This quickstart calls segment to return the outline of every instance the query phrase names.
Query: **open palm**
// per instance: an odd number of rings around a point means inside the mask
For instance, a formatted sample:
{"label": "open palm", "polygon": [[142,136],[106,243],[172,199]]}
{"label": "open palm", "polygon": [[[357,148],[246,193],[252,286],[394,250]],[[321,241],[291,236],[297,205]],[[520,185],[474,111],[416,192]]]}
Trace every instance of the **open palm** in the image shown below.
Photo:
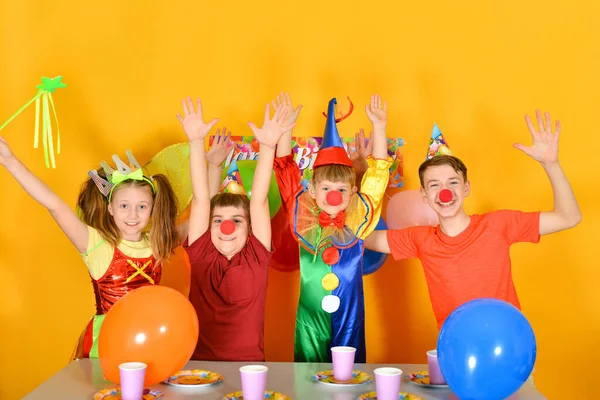
{"label": "open palm", "polygon": [[372,153],[373,145],[373,141],[369,140],[367,145],[365,138],[364,130],[361,128],[359,132],[355,134],[354,149],[351,148],[349,149],[350,153],[349,155],[352,163],[352,167],[355,171],[358,177],[365,173],[368,168],[367,157]]}
{"label": "open palm", "polygon": [[281,105],[276,107],[274,115],[271,119],[270,114],[270,105],[266,104],[263,126],[259,128],[252,122],[248,123],[253,132],[255,137],[260,144],[270,148],[275,148],[279,140],[283,134],[291,129],[295,126],[295,123],[289,123],[287,122],[289,115],[289,110],[285,107]]}
{"label": "open palm", "polygon": [[301,110],[303,106],[301,104],[294,109],[289,93],[285,93],[281,93],[277,95],[276,100],[272,101],[273,108],[276,109],[280,106],[283,106],[288,115],[286,123],[290,124],[295,123]]}
{"label": "open palm", "polygon": [[[350,159],[353,161],[362,159],[365,160],[372,152],[374,142],[369,137],[368,144],[365,138],[365,134],[363,129],[361,128],[359,132],[355,134],[354,149],[350,149]],[[371,134],[372,137],[372,131]]]}
{"label": "open palm", "polygon": [[520,143],[514,144],[514,147],[522,151],[541,163],[551,163],[558,161],[558,143],[561,127],[559,121],[556,121],[555,133],[552,132],[552,124],[549,112],[544,113],[545,121],[542,117],[542,113],[537,109],[536,113],[539,130],[537,130],[528,115],[525,117],[533,142],[531,146],[526,146]]}
{"label": "open palm", "polygon": [[188,97],[182,101],[185,118],[179,114],[176,114],[187,136],[189,141],[200,140],[205,138],[208,133],[218,121],[216,118],[205,124],[203,117],[201,100],[197,97],[196,102],[196,106],[197,110],[194,110],[194,106],[190,97]]}
{"label": "open palm", "polygon": [[217,129],[216,133],[213,139],[213,142],[207,154],[207,161],[211,164],[217,165],[221,165],[225,160],[231,149],[233,143],[230,139],[231,135],[231,131],[229,131],[224,127],[221,134],[221,129]]}
{"label": "open palm", "polygon": [[381,126],[387,124],[387,102],[382,103],[379,95],[375,94],[376,95],[372,95],[370,104],[366,106],[366,112],[368,117],[374,126]]}

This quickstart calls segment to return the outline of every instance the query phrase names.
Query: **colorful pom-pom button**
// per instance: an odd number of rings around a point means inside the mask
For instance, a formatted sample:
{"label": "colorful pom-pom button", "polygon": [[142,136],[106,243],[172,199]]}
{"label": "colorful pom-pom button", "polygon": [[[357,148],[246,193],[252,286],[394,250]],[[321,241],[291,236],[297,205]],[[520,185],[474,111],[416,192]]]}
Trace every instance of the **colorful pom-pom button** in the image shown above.
{"label": "colorful pom-pom button", "polygon": [[340,298],[334,295],[326,295],[322,300],[322,301],[321,305],[323,310],[328,313],[332,313],[338,310],[340,306]]}
{"label": "colorful pom-pom button", "polygon": [[340,258],[340,254],[338,249],[332,246],[324,250],[322,254],[322,258],[325,263],[329,265],[333,265],[337,263],[338,262]]}
{"label": "colorful pom-pom button", "polygon": [[336,274],[332,273],[327,273],[322,279],[322,286],[325,290],[329,291],[333,291],[334,290],[338,287],[340,282],[339,279]]}

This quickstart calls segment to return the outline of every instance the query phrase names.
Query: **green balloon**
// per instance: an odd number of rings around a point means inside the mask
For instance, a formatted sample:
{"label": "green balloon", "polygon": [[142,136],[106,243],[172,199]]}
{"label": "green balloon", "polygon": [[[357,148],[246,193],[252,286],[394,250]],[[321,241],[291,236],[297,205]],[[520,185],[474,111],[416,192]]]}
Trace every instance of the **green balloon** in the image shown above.
{"label": "green balloon", "polygon": [[[253,178],[257,164],[257,160],[240,160],[236,161],[243,187],[248,197],[251,198]],[[275,216],[279,210],[282,204],[281,198],[274,172],[273,171],[268,194],[268,200],[271,219]],[[224,181],[228,168],[225,168],[222,172],[222,176],[221,181]]]}

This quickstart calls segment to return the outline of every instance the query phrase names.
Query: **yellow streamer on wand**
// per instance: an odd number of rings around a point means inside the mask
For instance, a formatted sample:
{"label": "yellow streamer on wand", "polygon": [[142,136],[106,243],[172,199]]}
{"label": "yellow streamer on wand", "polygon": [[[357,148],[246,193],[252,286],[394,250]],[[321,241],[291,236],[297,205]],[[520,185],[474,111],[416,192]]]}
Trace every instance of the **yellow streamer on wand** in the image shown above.
{"label": "yellow streamer on wand", "polygon": [[39,92],[6,121],[0,126],[0,130],[7,126],[13,119],[35,101],[36,105],[34,143],[34,148],[39,148],[40,118],[40,111],[41,113],[42,140],[44,151],[44,155],[46,167],[56,168],[56,163],[54,151],[54,143],[52,135],[52,130],[50,108],[51,106],[56,122],[56,130],[57,140],[56,153],[60,155],[60,134],[57,116],[53,99],[51,94],[57,89],[67,87],[62,81],[62,76],[52,78],[42,77],[42,83],[36,87]]}

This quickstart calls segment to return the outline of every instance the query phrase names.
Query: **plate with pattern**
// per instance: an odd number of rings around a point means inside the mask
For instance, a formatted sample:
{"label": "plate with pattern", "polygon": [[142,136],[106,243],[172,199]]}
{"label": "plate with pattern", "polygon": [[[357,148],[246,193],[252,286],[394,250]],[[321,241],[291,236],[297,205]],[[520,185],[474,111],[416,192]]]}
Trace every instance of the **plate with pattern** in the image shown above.
{"label": "plate with pattern", "polygon": [[[94,400],[122,400],[120,388],[109,388],[101,390],[94,395]],[[154,400],[163,397],[164,393],[159,390],[153,389],[144,389],[143,394],[142,400]]]}
{"label": "plate with pattern", "polygon": [[198,369],[192,370],[182,370],[173,375],[163,382],[169,385],[181,387],[203,387],[215,384],[223,381],[223,377],[222,375],[211,371]]}
{"label": "plate with pattern", "polygon": [[423,387],[438,388],[446,388],[450,387],[446,384],[438,385],[440,384],[431,384],[428,371],[419,371],[421,372],[416,372],[406,375],[406,379],[410,382]]}
{"label": "plate with pattern", "polygon": [[372,382],[372,378],[369,374],[362,371],[354,370],[352,375],[352,379],[345,381],[339,381],[335,380],[333,370],[329,370],[325,371],[319,372],[311,377],[313,381],[336,386],[353,386],[365,384]]}
{"label": "plate with pattern", "polygon": [[[400,392],[399,395],[398,400],[424,400],[423,397],[422,397],[412,394],[404,392]],[[376,392],[369,392],[362,395],[357,399],[359,400],[377,400],[377,396]]]}
{"label": "plate with pattern", "polygon": [[[264,393],[264,399],[275,400],[291,400],[291,397],[284,394],[268,390]],[[236,392],[225,395],[221,400],[243,400],[244,398],[241,390]]]}

